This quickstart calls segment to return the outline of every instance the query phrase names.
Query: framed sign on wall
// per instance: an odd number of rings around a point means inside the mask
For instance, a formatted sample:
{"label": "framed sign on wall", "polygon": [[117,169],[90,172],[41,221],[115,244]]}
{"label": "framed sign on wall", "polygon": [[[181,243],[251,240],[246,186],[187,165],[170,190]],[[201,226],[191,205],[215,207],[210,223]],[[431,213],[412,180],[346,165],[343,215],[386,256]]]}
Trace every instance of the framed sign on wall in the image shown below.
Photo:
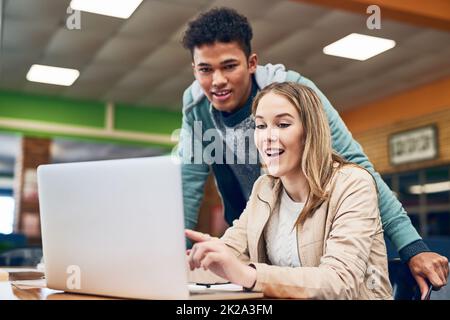
{"label": "framed sign on wall", "polygon": [[390,161],[392,165],[398,165],[432,159],[436,159],[438,156],[438,133],[436,125],[430,125],[413,129],[392,134],[388,137],[389,155]]}

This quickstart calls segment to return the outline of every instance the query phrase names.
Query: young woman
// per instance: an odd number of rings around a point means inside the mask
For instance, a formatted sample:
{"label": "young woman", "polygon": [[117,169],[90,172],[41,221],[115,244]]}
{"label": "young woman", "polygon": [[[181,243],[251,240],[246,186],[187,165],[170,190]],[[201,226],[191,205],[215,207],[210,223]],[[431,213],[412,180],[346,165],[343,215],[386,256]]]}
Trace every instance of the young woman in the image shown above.
{"label": "young woman", "polygon": [[368,172],[358,166],[347,163],[332,151],[330,129],[319,98],[310,88],[294,83],[273,83],[262,90],[255,98],[252,108],[255,124],[255,142],[268,174],[261,176],[255,183],[245,210],[220,239],[186,229],[186,236],[196,243],[188,253],[188,260],[191,270],[202,268],[210,271],[219,277],[240,285],[249,290],[262,291],[267,297],[318,299],[391,299],[393,295],[388,276],[386,251],[378,207],[377,192],[374,180]]}

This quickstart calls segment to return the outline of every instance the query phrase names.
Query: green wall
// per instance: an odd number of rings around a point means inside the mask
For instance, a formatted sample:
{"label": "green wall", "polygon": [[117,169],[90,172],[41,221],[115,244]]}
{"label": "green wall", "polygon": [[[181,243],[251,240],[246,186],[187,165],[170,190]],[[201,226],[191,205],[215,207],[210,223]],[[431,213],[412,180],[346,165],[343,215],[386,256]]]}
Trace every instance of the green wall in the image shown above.
{"label": "green wall", "polygon": [[135,131],[151,133],[166,134],[171,134],[176,129],[181,127],[182,114],[177,112],[171,112],[160,109],[151,109],[140,107],[136,107],[128,105],[118,104],[115,108],[115,122],[114,127],[119,130],[130,131]]}
{"label": "green wall", "polygon": [[[27,94],[0,90],[0,118],[5,118],[17,120],[29,120],[71,126],[83,126],[91,128],[101,129],[105,127],[106,104],[102,102],[79,100],[32,94]],[[170,111],[159,108],[138,107],[130,105],[118,104],[114,108],[115,119],[114,124],[114,130],[151,134],[157,134],[170,135],[173,131],[181,126],[182,113]],[[170,144],[150,143],[117,138],[107,138],[96,136],[79,136],[62,132],[56,133],[50,131],[17,129],[4,127],[0,124],[0,131],[15,132],[27,135],[45,137],[71,137],[84,140],[105,141],[136,145],[159,146],[170,147]]]}
{"label": "green wall", "polygon": [[98,102],[79,101],[54,97],[34,95],[28,95],[17,93],[0,91],[0,117],[4,117],[11,118],[29,120],[35,120],[54,123],[84,126],[100,128],[104,126],[105,104]]}

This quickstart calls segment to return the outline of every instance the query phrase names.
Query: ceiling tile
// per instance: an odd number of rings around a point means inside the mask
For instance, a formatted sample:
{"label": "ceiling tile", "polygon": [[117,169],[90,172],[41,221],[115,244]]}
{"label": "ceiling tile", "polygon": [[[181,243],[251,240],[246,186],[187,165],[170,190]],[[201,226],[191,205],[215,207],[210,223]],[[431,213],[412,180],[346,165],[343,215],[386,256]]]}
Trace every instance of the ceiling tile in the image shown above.
{"label": "ceiling tile", "polygon": [[196,7],[185,3],[182,4],[171,1],[171,2],[151,0],[148,0],[143,2],[136,12],[133,15],[124,25],[119,32],[119,34],[124,34],[128,37],[135,37],[143,40],[152,41],[152,37],[157,37],[161,40],[169,38],[172,34],[174,32],[194,15],[197,11]]}
{"label": "ceiling tile", "polygon": [[118,82],[124,74],[130,71],[126,66],[119,65],[103,64],[93,64],[85,68],[80,76],[79,80],[83,81],[92,82],[107,82],[108,84],[112,82]]}
{"label": "ceiling tile", "polygon": [[265,50],[269,50],[274,46],[282,39],[289,36],[291,30],[285,25],[270,21],[262,20],[256,20],[252,25],[253,33],[252,48],[256,53],[261,54]]}
{"label": "ceiling tile", "polygon": [[356,32],[356,30],[360,30],[367,29],[366,22],[367,16],[363,15],[340,10],[331,10],[326,14],[319,17],[311,26],[313,28],[325,29],[331,32],[335,31],[348,32]]}
{"label": "ceiling tile", "polygon": [[421,54],[424,54],[436,52],[443,46],[448,46],[450,43],[450,32],[446,32],[434,30],[424,29],[417,33],[413,34],[402,43],[402,46],[410,50],[413,50]]}
{"label": "ceiling tile", "polygon": [[373,57],[365,61],[361,61],[349,60],[352,62],[350,64],[342,69],[342,72],[349,73],[353,74],[359,77],[372,77],[377,76],[380,74],[385,73],[389,70],[405,63],[407,64],[418,55],[416,52],[400,47],[395,47],[395,48]]}
{"label": "ceiling tile", "polygon": [[36,50],[36,48],[43,48],[46,46],[54,31],[55,27],[39,21],[29,21],[25,19],[18,19],[6,17],[4,23],[4,29],[3,48],[6,49],[19,51]]}
{"label": "ceiling tile", "polygon": [[440,53],[436,54],[418,57],[413,60],[407,61],[400,65],[394,68],[389,68],[384,74],[391,77],[394,77],[403,81],[410,81],[411,79],[423,77],[425,75],[431,75],[438,72],[441,74],[441,70],[446,70],[448,75],[450,75],[450,60],[447,55],[447,57],[442,57]]}
{"label": "ceiling tile", "polygon": [[31,50],[25,51],[20,51],[10,50],[4,49],[1,55],[1,59],[0,63],[3,70],[8,70],[12,73],[7,75],[13,76],[13,70],[20,70],[24,69],[28,71],[32,64],[36,62],[40,56],[40,52]]}
{"label": "ceiling tile", "polygon": [[129,38],[121,36],[117,36],[106,43],[98,52],[95,57],[95,61],[99,61],[103,63],[111,63],[120,64],[124,66],[133,66],[139,63],[146,57],[151,53],[153,48],[150,43],[140,40],[133,38]]}
{"label": "ceiling tile", "polygon": [[336,72],[326,72],[322,76],[314,78],[314,81],[321,91],[326,92],[330,92],[335,91],[340,88],[359,82],[360,78],[359,76],[352,73]]}
{"label": "ceiling tile", "polygon": [[101,34],[104,38],[112,36],[125,24],[125,20],[118,18],[102,15],[95,14],[87,12],[80,12],[80,30],[73,30],[76,31],[82,31],[86,33],[95,34]]}
{"label": "ceiling tile", "polygon": [[198,9],[204,8],[206,6],[213,1],[211,0],[188,0],[190,1],[182,0],[160,0],[158,1],[163,1],[167,3],[170,3],[188,6],[197,8]]}
{"label": "ceiling tile", "polygon": [[177,76],[167,80],[163,82],[158,85],[151,88],[148,95],[143,98],[139,103],[141,105],[145,105],[166,107],[173,110],[181,110],[182,104],[182,97],[183,93],[192,83],[194,79],[191,68],[190,67],[186,67],[181,70]]}
{"label": "ceiling tile", "polygon": [[244,0],[246,1],[238,0],[216,0],[211,2],[209,6],[210,9],[216,7],[225,7],[232,8],[236,10],[240,13],[246,16],[250,20],[258,18],[263,16],[274,7],[277,3],[282,0]]}
{"label": "ceiling tile", "polygon": [[59,55],[53,54],[46,54],[39,59],[34,63],[59,67],[70,68],[76,69],[80,71],[88,64],[92,57],[88,55],[73,55],[57,54]]}
{"label": "ceiling tile", "polygon": [[10,1],[6,1],[5,12],[7,17],[21,18],[25,18],[30,21],[37,20],[44,20],[48,22],[52,21],[52,23],[56,21],[64,21],[67,14],[67,10],[69,6],[71,0],[14,0]]}
{"label": "ceiling tile", "polygon": [[295,30],[299,28],[309,27],[317,21],[317,20],[329,12],[324,7],[301,3],[294,1],[280,1],[271,7],[271,9],[266,12],[263,17],[265,21],[271,22],[276,25],[283,26],[290,30]]}
{"label": "ceiling tile", "polygon": [[363,34],[395,40],[397,44],[401,44],[404,40],[419,32],[425,29],[408,24],[398,22],[391,20],[382,18],[381,25],[381,29],[377,29],[371,30],[368,29],[364,30]]}
{"label": "ceiling tile", "polygon": [[59,96],[67,87],[63,86],[53,85],[40,83],[32,82],[26,82],[23,88],[24,91],[30,93],[35,93],[49,95]]}
{"label": "ceiling tile", "polygon": [[[117,86],[122,90],[128,89],[128,90],[144,88],[148,88],[155,85],[159,84],[167,78],[167,76],[160,73],[158,69],[154,69],[149,67],[144,68],[142,67],[138,67],[128,73],[118,81]],[[115,90],[115,87],[110,89]]]}
{"label": "ceiling tile", "polygon": [[60,28],[53,36],[46,49],[46,53],[52,55],[65,55],[75,57],[81,55],[91,55],[98,50],[106,39],[101,33],[93,33],[80,30],[68,30],[64,28]]}
{"label": "ceiling tile", "polygon": [[191,61],[190,54],[186,50],[181,47],[179,43],[173,42],[165,44],[159,47],[154,51],[142,62],[141,67],[149,67],[153,69],[158,70],[164,74],[170,76],[174,74],[179,71],[179,70],[191,65]]}

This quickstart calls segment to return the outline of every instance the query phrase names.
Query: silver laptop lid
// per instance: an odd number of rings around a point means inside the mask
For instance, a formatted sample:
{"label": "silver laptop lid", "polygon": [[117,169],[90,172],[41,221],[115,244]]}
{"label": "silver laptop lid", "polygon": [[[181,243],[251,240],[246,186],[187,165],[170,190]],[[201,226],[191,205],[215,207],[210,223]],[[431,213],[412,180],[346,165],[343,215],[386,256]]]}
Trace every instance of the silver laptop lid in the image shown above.
{"label": "silver laptop lid", "polygon": [[188,297],[185,257],[185,246],[180,165],[173,162],[170,156],[134,159],[99,161],[63,164],[43,165],[38,168],[38,181],[43,247],[47,283],[49,288],[67,291],[120,297],[162,299],[184,299]]}

